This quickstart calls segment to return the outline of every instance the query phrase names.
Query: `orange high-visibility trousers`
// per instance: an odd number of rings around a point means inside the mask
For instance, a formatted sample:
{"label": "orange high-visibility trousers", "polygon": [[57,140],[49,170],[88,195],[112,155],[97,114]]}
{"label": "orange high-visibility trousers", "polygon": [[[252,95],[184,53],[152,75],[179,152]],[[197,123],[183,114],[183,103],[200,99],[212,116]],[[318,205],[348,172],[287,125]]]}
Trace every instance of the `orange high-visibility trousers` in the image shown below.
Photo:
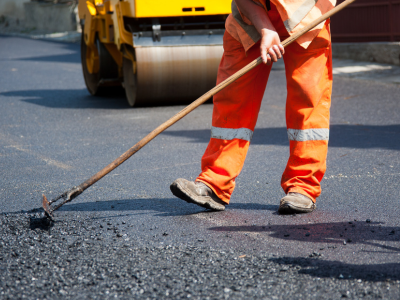
{"label": "orange high-visibility trousers", "polygon": [[[320,183],[326,170],[326,161],[329,133],[329,113],[331,100],[332,82],[332,72],[331,49],[329,20],[306,50],[297,43],[293,43],[285,48],[285,53],[283,57],[285,63],[287,86],[286,119],[290,148],[290,156],[281,180],[281,184],[285,193],[292,192],[300,193],[309,197],[314,201],[321,193]],[[271,68],[263,64],[258,66],[214,96],[214,104],[212,120],[211,138],[207,148],[202,158],[202,171],[196,180],[206,183],[217,195],[222,200],[228,204],[235,186],[235,180],[242,169],[257,120],[259,111]],[[224,52],[218,71],[217,84],[221,82],[260,56],[259,42],[245,52],[242,45],[229,34],[225,32],[223,44]],[[268,14],[282,40],[288,36],[280,17],[274,6]]]}

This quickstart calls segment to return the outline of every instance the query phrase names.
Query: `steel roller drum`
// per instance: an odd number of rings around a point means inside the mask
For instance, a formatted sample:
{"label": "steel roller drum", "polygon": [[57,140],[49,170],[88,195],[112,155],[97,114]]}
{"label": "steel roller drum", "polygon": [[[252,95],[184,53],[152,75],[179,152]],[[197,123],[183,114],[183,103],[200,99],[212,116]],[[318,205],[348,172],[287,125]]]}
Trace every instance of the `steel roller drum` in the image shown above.
{"label": "steel roller drum", "polygon": [[140,47],[135,49],[137,68],[137,98],[140,103],[152,102],[169,101],[177,102],[187,100],[194,100],[215,86],[218,67],[223,53],[223,46],[189,46],[167,47]]}

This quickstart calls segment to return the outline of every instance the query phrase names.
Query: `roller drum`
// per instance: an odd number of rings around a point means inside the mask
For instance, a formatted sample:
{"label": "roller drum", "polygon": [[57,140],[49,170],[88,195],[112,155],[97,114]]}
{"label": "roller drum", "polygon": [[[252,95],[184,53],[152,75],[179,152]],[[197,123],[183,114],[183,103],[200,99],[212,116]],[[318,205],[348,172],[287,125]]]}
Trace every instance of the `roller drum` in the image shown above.
{"label": "roller drum", "polygon": [[173,103],[193,101],[215,86],[218,67],[223,53],[223,49],[222,45],[200,45],[198,46],[182,46],[140,47],[135,48],[137,72],[137,102],[141,104],[160,103]]}

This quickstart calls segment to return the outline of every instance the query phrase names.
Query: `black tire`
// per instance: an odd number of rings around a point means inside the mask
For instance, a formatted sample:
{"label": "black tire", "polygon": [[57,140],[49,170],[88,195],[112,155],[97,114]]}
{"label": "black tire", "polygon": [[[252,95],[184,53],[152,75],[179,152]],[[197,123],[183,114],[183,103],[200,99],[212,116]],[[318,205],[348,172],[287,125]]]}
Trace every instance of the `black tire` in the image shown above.
{"label": "black tire", "polygon": [[104,79],[114,79],[119,77],[118,66],[106,48],[103,43],[101,43],[97,38],[96,42],[97,48],[99,52],[100,74],[101,78]]}
{"label": "black tire", "polygon": [[123,62],[123,71],[124,83],[123,85],[125,89],[125,92],[128,104],[132,107],[136,105],[137,103],[137,78],[135,73],[134,75],[133,63],[132,61],[124,57]]}
{"label": "black tire", "polygon": [[88,69],[86,57],[87,56],[88,48],[84,40],[84,28],[82,28],[81,45],[81,61],[83,73],[84,78],[87,89],[91,95],[97,96],[101,96],[107,93],[110,87],[101,86],[101,79],[118,78],[118,66],[113,59],[103,44],[96,38],[96,51],[98,52],[99,60],[99,71],[96,73],[90,73]]}

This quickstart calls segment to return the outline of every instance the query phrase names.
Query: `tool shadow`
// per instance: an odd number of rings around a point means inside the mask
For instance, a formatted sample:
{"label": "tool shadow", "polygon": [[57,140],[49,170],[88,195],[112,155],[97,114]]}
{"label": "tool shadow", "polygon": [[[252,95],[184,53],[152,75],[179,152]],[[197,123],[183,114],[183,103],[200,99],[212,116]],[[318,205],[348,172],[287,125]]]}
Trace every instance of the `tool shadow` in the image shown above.
{"label": "tool shadow", "polygon": [[[112,212],[129,213],[134,214],[141,213],[145,214],[154,213],[158,216],[178,216],[202,213],[212,213],[213,211],[188,203],[176,198],[167,198],[163,199],[155,198],[146,199],[140,198],[135,199],[110,200],[102,201],[68,204],[64,205],[59,211],[91,211],[104,212],[108,211]],[[254,203],[236,203],[238,202],[229,205],[229,209],[252,210],[265,210],[276,211],[278,207],[277,205],[262,204]]]}

